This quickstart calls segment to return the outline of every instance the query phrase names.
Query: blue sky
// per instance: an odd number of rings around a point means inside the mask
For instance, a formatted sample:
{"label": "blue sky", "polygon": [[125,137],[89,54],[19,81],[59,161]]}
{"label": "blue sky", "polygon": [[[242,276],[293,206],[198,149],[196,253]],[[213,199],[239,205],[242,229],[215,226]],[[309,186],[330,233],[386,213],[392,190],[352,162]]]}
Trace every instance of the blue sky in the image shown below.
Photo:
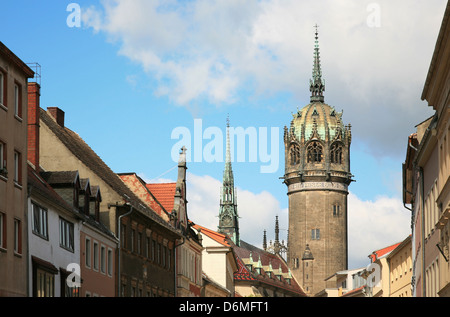
{"label": "blue sky", "polygon": [[[226,119],[229,114],[232,127],[279,129],[279,167],[275,173],[260,173],[261,162],[234,162],[233,167],[238,195],[242,239],[260,245],[264,228],[272,240],[275,216],[279,215],[283,233],[287,227],[288,200],[285,186],[280,179],[284,171],[283,127],[290,124],[291,113],[308,104],[314,42],[314,25],[318,23],[322,70],[326,83],[325,102],[344,112],[343,122],[352,124],[351,170],[356,181],[350,185],[349,206],[349,227],[350,267],[368,264],[367,255],[375,249],[403,240],[409,232],[409,214],[401,202],[401,164],[404,159],[408,134],[414,133],[414,126],[433,114],[420,98],[447,0],[343,1],[321,0],[317,1],[233,0],[149,1],[143,0],[73,1],[81,7],[81,27],[69,27],[67,7],[72,1],[54,0],[2,1],[2,18],[0,22],[0,40],[25,62],[38,62],[41,66],[41,107],[58,106],[66,112],[66,126],[78,133],[115,172],[136,172],[149,181],[175,180],[176,176],[171,151],[178,140],[170,137],[175,128],[186,127],[193,133],[195,119],[202,119],[203,131],[209,127],[219,127],[225,136]],[[203,162],[188,162],[188,184],[189,214],[192,220],[214,229],[217,224],[219,191],[224,166],[223,162]]]}

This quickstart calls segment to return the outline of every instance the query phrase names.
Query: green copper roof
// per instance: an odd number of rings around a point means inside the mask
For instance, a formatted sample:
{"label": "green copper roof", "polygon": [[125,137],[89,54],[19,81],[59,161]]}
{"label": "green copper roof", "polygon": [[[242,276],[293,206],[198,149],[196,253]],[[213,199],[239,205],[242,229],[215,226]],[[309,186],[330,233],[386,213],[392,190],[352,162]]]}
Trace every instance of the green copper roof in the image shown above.
{"label": "green copper roof", "polygon": [[342,112],[337,112],[334,107],[332,107],[324,103],[315,102],[307,105],[293,115],[293,119],[291,123],[291,130],[299,141],[304,140],[305,142],[313,138],[324,140],[332,140],[336,138],[339,133],[343,133],[345,128],[342,121]]}

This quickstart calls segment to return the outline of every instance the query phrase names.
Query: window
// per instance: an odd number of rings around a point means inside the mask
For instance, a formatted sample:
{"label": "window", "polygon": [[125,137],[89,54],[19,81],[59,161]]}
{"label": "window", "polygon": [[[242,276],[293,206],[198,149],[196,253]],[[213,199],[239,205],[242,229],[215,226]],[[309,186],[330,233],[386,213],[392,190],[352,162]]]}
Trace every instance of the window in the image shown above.
{"label": "window", "polygon": [[341,206],[336,204],[334,205],[333,206],[333,216],[336,217],[340,216],[341,214],[340,207]]}
{"label": "window", "polygon": [[135,229],[132,229],[131,232],[131,247],[130,247],[132,252],[136,251],[135,250]]}
{"label": "window", "polygon": [[0,106],[4,107],[5,109],[7,106],[7,85],[6,74],[0,70]]}
{"label": "window", "polygon": [[14,154],[14,180],[17,184],[21,185],[22,172],[21,155],[19,152],[15,151]]}
{"label": "window", "polygon": [[17,117],[21,118],[22,116],[22,96],[21,87],[19,84],[15,83],[14,88],[14,112]]}
{"label": "window", "polygon": [[315,141],[314,141],[310,143],[307,148],[307,162],[310,163],[318,163],[322,162],[323,155],[323,151],[322,146],[319,142]]}
{"label": "window", "polygon": [[152,240],[152,245],[151,256],[151,260],[154,261],[155,261],[156,244],[156,241],[154,240]]}
{"label": "window", "polygon": [[59,221],[60,225],[60,246],[68,250],[73,252],[74,250],[74,225],[71,223],[62,218],[61,217]]}
{"label": "window", "polygon": [[21,221],[18,219],[14,219],[14,252],[18,254],[21,254],[22,252],[22,242],[21,225]]}
{"label": "window", "polygon": [[100,259],[100,265],[101,271],[102,273],[106,273],[106,250],[104,246],[101,246]]}
{"label": "window", "polygon": [[3,107],[5,103],[4,100],[4,76],[2,72],[0,72],[0,105],[3,105]]}
{"label": "window", "polygon": [[151,249],[150,238],[148,237],[146,237],[146,242],[145,257],[148,258],[149,258],[150,254],[150,247]]}
{"label": "window", "polygon": [[7,159],[6,150],[6,144],[1,141],[0,142],[0,175],[7,176],[6,165],[6,157]]}
{"label": "window", "polygon": [[142,233],[140,232],[138,232],[137,243],[137,252],[138,254],[142,254],[142,248],[141,244],[142,240]]}
{"label": "window", "polygon": [[342,145],[335,143],[333,144],[332,145],[330,151],[330,157],[331,163],[335,163],[340,164],[342,163]]}
{"label": "window", "polygon": [[85,263],[86,267],[90,268],[91,266],[91,240],[88,238],[86,238],[85,241]]}
{"label": "window", "polygon": [[311,239],[314,240],[320,240],[320,229],[312,229],[311,232]]}
{"label": "window", "polygon": [[124,248],[126,247],[126,226],[125,224],[121,224],[121,238],[120,236],[121,243],[121,247]]}
{"label": "window", "polygon": [[44,270],[38,269],[36,271],[36,296],[39,297],[54,297],[54,274],[52,274]]}
{"label": "window", "polygon": [[110,249],[108,249],[107,259],[108,275],[111,276],[112,276],[113,272],[113,257],[112,250]]}
{"label": "window", "polygon": [[32,229],[33,233],[43,238],[48,239],[48,232],[47,228],[48,228],[47,214],[47,210],[34,203],[32,203]]}
{"label": "window", "polygon": [[95,240],[93,244],[93,249],[94,255],[93,253],[94,259],[93,266],[94,270],[98,270],[99,268],[99,255],[98,244]]}
{"label": "window", "polygon": [[300,149],[298,145],[295,144],[291,146],[290,153],[290,160],[291,165],[296,165],[300,163]]}
{"label": "window", "polygon": [[1,213],[0,214],[0,248],[5,249],[6,249],[6,218],[5,214]]}

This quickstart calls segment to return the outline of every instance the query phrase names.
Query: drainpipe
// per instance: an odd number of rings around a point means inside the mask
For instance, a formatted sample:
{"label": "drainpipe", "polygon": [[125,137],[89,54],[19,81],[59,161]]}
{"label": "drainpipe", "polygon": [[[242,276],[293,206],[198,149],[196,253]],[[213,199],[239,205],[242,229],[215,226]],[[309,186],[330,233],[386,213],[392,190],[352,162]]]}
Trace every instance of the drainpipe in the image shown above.
{"label": "drainpipe", "polygon": [[[121,220],[122,218],[131,214],[133,210],[133,206],[128,203],[124,204],[130,206],[130,210],[126,213],[118,217],[118,238],[119,242],[118,251],[118,269],[117,267],[118,273],[118,297],[121,297],[121,250],[122,246],[121,235]],[[115,206],[116,208],[120,206]]]}

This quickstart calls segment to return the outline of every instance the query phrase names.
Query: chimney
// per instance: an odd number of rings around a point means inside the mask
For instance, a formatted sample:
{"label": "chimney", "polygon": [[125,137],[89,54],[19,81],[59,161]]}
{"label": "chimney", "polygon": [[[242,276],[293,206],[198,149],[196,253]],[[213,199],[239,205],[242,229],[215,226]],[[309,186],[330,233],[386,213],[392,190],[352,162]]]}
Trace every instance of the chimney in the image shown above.
{"label": "chimney", "polygon": [[64,119],[65,115],[64,111],[63,111],[57,107],[48,107],[47,110],[55,120],[61,127],[64,127]]}
{"label": "chimney", "polygon": [[39,125],[40,117],[40,85],[35,82],[29,82],[28,85],[28,138],[27,145],[28,151],[27,158],[30,163],[34,165],[36,171],[39,172],[39,152],[40,140],[39,131],[40,123]]}

